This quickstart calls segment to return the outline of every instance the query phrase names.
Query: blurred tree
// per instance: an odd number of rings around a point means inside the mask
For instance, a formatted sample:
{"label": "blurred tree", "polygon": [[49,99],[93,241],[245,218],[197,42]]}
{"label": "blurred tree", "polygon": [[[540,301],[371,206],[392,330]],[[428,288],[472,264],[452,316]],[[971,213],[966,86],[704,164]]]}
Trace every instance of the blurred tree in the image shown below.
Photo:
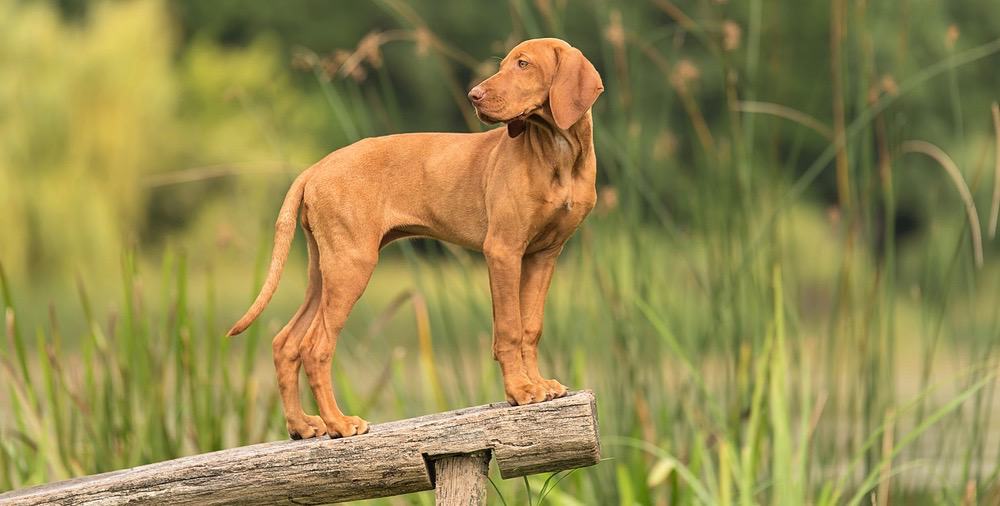
{"label": "blurred tree", "polygon": [[[555,0],[492,2],[381,0],[371,2],[187,0],[166,3],[153,1],[0,1],[0,56],[7,79],[0,81],[0,156],[0,193],[7,208],[0,222],[15,240],[0,245],[0,258],[14,270],[63,270],[71,263],[115,256],[124,241],[201,233],[204,211],[242,197],[251,227],[272,220],[269,197],[281,193],[287,178],[328,152],[360,137],[403,131],[481,129],[464,98],[466,88],[496,68],[496,59],[520,39],[559,35],[582,49],[603,74],[607,92],[596,106],[601,183],[616,186],[623,207],[648,224],[661,222],[660,201],[679,225],[696,221],[707,194],[736,201],[750,187],[784,187],[799,178],[831,141],[783,118],[736,114],[752,128],[745,146],[735,146],[733,99],[778,103],[828,126],[832,119],[829,6],[826,2],[649,1],[620,3]],[[929,65],[996,36],[1000,10],[984,9],[981,1],[850,4],[845,29],[845,115],[850,123],[869,107],[871,98],[898,93],[901,84]],[[891,147],[908,138],[937,139],[965,171],[984,173],[989,104],[996,96],[991,86],[997,57],[960,68],[909,93],[885,112],[886,140]],[[896,182],[899,212],[918,234],[942,205],[955,211],[951,191],[933,171],[907,170]],[[823,207],[837,204],[834,171],[823,169],[806,196]],[[874,192],[876,176],[864,153],[852,153],[849,166],[862,180],[854,191]],[[870,128],[858,131],[860,151],[874,150],[875,134]],[[180,185],[164,183],[163,174],[175,172],[199,182]],[[280,174],[254,178],[260,171]],[[340,67],[352,55],[351,69]]]}

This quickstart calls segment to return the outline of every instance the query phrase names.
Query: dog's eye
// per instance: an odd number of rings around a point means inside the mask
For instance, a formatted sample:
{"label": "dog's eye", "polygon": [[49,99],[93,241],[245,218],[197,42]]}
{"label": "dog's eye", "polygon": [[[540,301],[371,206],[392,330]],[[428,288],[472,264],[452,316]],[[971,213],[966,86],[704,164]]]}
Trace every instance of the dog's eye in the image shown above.
{"label": "dog's eye", "polygon": [[517,63],[518,67],[522,69],[526,68],[529,64],[529,62],[525,60],[521,59],[523,60],[518,60]]}

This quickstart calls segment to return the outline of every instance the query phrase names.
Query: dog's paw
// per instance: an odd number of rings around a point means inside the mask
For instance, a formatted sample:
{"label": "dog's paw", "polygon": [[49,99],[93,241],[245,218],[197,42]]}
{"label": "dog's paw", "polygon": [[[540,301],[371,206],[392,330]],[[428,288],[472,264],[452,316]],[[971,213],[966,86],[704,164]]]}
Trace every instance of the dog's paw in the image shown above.
{"label": "dog's paw", "polygon": [[364,434],[368,432],[369,428],[367,421],[357,416],[345,416],[326,421],[326,428],[331,438],[335,438],[346,437]]}
{"label": "dog's paw", "polygon": [[286,425],[287,431],[291,439],[296,440],[323,436],[327,434],[327,430],[326,425],[319,416],[309,415],[303,414],[302,417],[296,420],[286,420]]}
{"label": "dog's paw", "polygon": [[322,436],[327,434],[327,429],[325,423],[320,416],[312,415],[305,415],[305,418],[308,425],[313,428],[316,432],[315,436],[317,437]]}
{"label": "dog's paw", "polygon": [[295,421],[286,421],[286,427],[290,438],[294,440],[305,439],[316,437],[326,434],[325,428],[319,429],[313,426],[304,419]]}
{"label": "dog's paw", "polygon": [[517,383],[505,385],[505,388],[507,400],[512,406],[529,404],[541,402],[550,399],[547,395],[546,390],[542,385],[526,381]]}
{"label": "dog's paw", "polygon": [[546,393],[547,399],[553,399],[563,397],[568,393],[567,388],[558,381],[554,379],[543,379],[540,383]]}

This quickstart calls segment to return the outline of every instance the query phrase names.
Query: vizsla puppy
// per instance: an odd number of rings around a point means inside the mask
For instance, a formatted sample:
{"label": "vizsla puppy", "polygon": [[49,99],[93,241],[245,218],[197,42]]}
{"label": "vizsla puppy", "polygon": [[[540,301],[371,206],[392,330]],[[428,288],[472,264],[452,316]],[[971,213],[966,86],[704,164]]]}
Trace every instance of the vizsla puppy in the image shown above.
{"label": "vizsla puppy", "polygon": [[[273,253],[264,287],[247,312],[228,333],[231,337],[245,330],[262,311],[275,290],[292,241],[298,209],[308,245],[309,281],[304,304],[273,340],[273,354],[288,432],[295,439],[329,434],[334,438],[368,432],[366,420],[341,413],[335,400],[330,371],[337,338],[353,306],[364,291],[378,259],[380,249],[394,240],[411,237],[432,237],[485,253],[493,303],[493,354],[502,369],[506,397],[511,404],[534,403],[565,395],[565,386],[539,373],[537,348],[542,329],[543,306],[556,261],[564,245],[595,204],[596,165],[590,108],[604,88],[599,74],[579,50],[558,39],[535,39],[518,44],[501,63],[497,73],[473,88],[468,95],[482,121],[507,125],[483,133],[418,133],[369,138],[333,152],[298,176],[285,196],[276,225]],[[298,369],[303,364],[320,411],[319,417],[304,414],[298,397]]]}

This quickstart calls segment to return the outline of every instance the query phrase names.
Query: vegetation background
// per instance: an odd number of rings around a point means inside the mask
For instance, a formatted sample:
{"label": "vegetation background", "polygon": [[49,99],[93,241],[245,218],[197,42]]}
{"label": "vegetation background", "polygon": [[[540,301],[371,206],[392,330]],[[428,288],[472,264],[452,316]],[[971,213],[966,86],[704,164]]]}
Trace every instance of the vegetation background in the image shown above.
{"label": "vegetation background", "polygon": [[[1000,241],[995,240],[1000,193],[1000,112],[996,107],[1000,44],[1000,10],[989,0],[822,1],[694,0],[316,1],[0,0],[0,281],[5,322],[0,357],[0,491],[285,436],[266,343],[298,306],[304,289],[304,247],[298,242],[277,297],[249,334],[230,341],[221,336],[259,288],[277,208],[293,176],[330,151],[367,136],[401,131],[482,131],[464,95],[520,39],[560,36],[581,49],[600,70],[607,90],[594,107],[600,203],[564,253],[549,298],[543,344],[544,369],[572,387],[597,391],[606,460],[594,468],[510,483],[494,475],[490,503],[613,504],[999,504],[1000,416],[998,409]],[[408,242],[390,246],[342,338],[333,375],[344,410],[380,422],[504,398],[498,370],[490,357],[490,310],[485,269],[478,255],[435,242]],[[378,502],[430,504],[433,497],[420,494]]]}

